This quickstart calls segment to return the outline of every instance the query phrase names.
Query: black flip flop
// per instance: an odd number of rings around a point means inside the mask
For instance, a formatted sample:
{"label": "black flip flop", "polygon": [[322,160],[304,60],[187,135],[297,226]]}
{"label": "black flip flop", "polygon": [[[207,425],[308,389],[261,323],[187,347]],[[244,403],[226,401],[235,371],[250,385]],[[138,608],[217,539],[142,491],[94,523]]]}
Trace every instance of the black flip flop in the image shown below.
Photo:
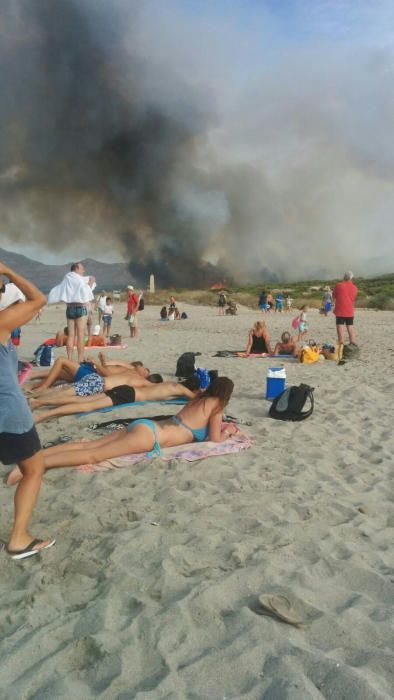
{"label": "black flip flop", "polygon": [[22,550],[9,550],[7,547],[7,552],[12,559],[18,560],[30,557],[38,554],[45,549],[48,549],[54,545],[56,541],[55,539],[51,540],[48,544],[43,547],[39,549],[34,549],[37,545],[41,544],[44,540],[39,539],[35,539],[30,542],[28,546]]}

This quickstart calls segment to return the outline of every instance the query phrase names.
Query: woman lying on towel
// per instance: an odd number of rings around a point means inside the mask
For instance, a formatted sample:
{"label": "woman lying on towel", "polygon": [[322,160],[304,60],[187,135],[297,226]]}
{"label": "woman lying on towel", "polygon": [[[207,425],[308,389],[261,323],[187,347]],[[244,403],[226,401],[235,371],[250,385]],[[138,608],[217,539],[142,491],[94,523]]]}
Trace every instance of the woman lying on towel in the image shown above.
{"label": "woman lying on towel", "polygon": [[271,354],[270,339],[268,331],[265,322],[257,321],[249,332],[248,341],[247,346],[245,352],[247,354]]}
{"label": "woman lying on towel", "polygon": [[99,353],[100,361],[92,360],[80,363],[70,360],[64,357],[57,358],[52,368],[47,372],[36,374],[32,379],[41,379],[44,377],[43,381],[33,387],[30,391],[35,395],[40,395],[54,385],[57,381],[72,382],[78,382],[89,375],[98,375],[102,377],[107,377],[119,374],[123,374],[127,371],[143,378],[147,378],[150,374],[150,370],[144,366],[142,362],[136,362],[128,363],[124,361],[110,361],[106,359],[103,353]]}
{"label": "woman lying on towel", "polygon": [[181,397],[192,399],[196,397],[199,385],[198,379],[193,377],[183,382],[163,382],[160,375],[150,375],[160,379],[162,383],[149,383],[145,386],[133,386],[132,380],[124,378],[125,383],[119,383],[116,377],[105,379],[105,383],[110,383],[111,387],[106,390],[92,396],[74,397],[60,395],[49,399],[31,401],[31,408],[35,409],[44,404],[58,406],[52,409],[33,414],[36,424],[44,421],[50,418],[94,411],[115,406],[137,402],[150,401],[159,401]]}
{"label": "woman lying on towel", "polygon": [[[96,464],[102,461],[128,454],[147,453],[160,455],[161,448],[171,447],[190,443],[194,441],[201,442],[207,439],[217,442],[223,442],[239,430],[232,423],[222,431],[223,412],[231,397],[234,384],[229,378],[216,378],[201,395],[188,403],[178,414],[165,420],[155,421],[148,419],[142,419],[132,422],[127,428],[100,439],[90,441],[64,444],[44,449],[44,463],[46,468],[77,466],[87,464]],[[10,476],[8,483],[15,483],[18,479],[18,472],[16,468]]]}

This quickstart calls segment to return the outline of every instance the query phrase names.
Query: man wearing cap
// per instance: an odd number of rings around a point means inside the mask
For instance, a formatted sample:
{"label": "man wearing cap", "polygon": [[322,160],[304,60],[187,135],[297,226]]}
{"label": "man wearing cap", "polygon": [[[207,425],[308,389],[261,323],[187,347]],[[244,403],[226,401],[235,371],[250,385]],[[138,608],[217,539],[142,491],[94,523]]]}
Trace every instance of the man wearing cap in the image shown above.
{"label": "man wearing cap", "polygon": [[139,296],[135,293],[133,285],[129,285],[128,288],[127,316],[129,324],[130,330],[130,337],[137,337],[137,317],[139,306]]}
{"label": "man wearing cap", "polygon": [[340,344],[344,344],[344,326],[346,325],[350,343],[355,343],[355,336],[353,323],[354,321],[354,304],[358,293],[358,289],[352,281],[353,277],[353,273],[349,271],[344,274],[344,280],[336,284],[333,291],[333,297],[335,302],[334,311],[336,318],[336,325],[338,341]]}

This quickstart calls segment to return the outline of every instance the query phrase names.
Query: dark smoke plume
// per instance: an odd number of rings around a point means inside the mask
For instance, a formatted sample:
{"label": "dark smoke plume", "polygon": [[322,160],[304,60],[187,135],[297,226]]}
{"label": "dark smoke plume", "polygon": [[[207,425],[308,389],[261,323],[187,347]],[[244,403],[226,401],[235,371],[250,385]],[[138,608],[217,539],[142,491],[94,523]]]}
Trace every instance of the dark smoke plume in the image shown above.
{"label": "dark smoke plume", "polygon": [[[221,278],[253,279],[268,269],[283,279],[357,267],[376,250],[387,253],[387,231],[392,219],[393,162],[390,157],[391,125],[389,55],[366,50],[345,53],[346,48],[325,46],[278,57],[267,42],[267,60],[261,56],[262,37],[244,33],[235,20],[228,25],[212,11],[212,18],[190,17],[176,0],[160,3],[147,0],[2,0],[0,7],[0,205],[0,230],[3,241],[32,245],[43,251],[60,251],[75,259],[89,247],[91,258],[117,254],[130,261],[131,274],[144,285],[152,271],[160,284],[198,286]],[[364,117],[372,102],[382,121],[378,135],[373,119]]]}
{"label": "dark smoke plume", "polygon": [[[210,197],[210,186],[193,166],[196,148],[214,116],[199,106],[196,91],[191,95],[185,85],[174,114],[146,97],[144,82],[150,72],[141,57],[122,55],[122,16],[108,17],[112,52],[105,31],[105,16],[93,12],[94,4],[64,0],[11,0],[2,5],[3,35],[1,58],[3,64],[1,130],[1,168],[2,230],[17,242],[28,239],[52,250],[61,250],[81,240],[91,241],[92,249],[100,253],[118,248],[129,258],[134,275],[146,280],[148,272],[156,272],[160,283],[196,284],[207,281],[212,272],[202,259],[211,221],[208,214],[204,233],[201,218],[178,204],[176,190],[183,177],[200,196]],[[138,2],[133,5],[138,16]]]}

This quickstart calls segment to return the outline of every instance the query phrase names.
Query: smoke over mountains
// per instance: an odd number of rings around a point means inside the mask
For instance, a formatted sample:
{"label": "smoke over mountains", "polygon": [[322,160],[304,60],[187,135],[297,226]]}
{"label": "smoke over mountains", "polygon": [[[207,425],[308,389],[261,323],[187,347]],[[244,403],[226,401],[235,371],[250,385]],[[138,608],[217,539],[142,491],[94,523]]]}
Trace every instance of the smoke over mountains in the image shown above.
{"label": "smoke over mountains", "polygon": [[[271,18],[259,16],[261,34],[247,32],[231,17],[225,19],[206,8],[207,16],[192,16],[177,2],[156,3],[144,0],[3,0],[0,10],[0,57],[3,68],[0,80],[0,229],[2,242],[25,243],[78,258],[90,248],[92,258],[117,253],[129,262],[133,278],[145,279],[153,271],[159,283],[197,286],[223,275],[240,280],[258,276],[263,268],[286,278],[354,268],[377,248],[385,251],[394,204],[391,147],[385,139],[393,106],[391,95],[392,58],[383,51],[357,50],[352,54],[326,46],[323,53],[315,47],[277,56],[269,39]],[[363,109],[372,102],[380,116],[382,133],[376,134],[374,115],[366,116]]]}

